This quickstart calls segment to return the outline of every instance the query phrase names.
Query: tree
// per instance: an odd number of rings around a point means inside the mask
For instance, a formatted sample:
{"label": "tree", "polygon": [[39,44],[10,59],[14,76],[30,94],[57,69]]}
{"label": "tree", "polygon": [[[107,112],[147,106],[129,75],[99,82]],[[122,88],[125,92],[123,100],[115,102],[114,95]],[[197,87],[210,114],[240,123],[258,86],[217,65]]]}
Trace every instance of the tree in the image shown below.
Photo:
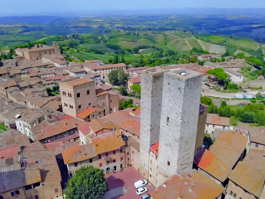
{"label": "tree", "polygon": [[128,94],[126,89],[122,86],[119,88],[120,94],[120,95],[125,96],[129,95]]}
{"label": "tree", "polygon": [[122,55],[121,58],[121,63],[125,63],[124,55]]}
{"label": "tree", "polygon": [[241,121],[245,123],[253,123],[254,121],[254,115],[255,114],[246,112],[242,114],[241,117]]}
{"label": "tree", "polygon": [[117,55],[115,55],[112,63],[115,64],[119,63],[119,56]]}
{"label": "tree", "polygon": [[124,68],[119,68],[115,70],[112,70],[108,75],[109,80],[112,85],[125,85],[128,77],[129,77],[129,74],[125,73],[126,72],[122,69]]}
{"label": "tree", "polygon": [[128,100],[121,101],[120,99],[119,104],[120,110],[124,110],[125,109],[134,107],[133,104],[133,100],[132,99],[128,99]]}
{"label": "tree", "polygon": [[131,86],[131,89],[138,93],[140,96],[141,92],[141,86],[137,84],[135,84]]}
{"label": "tree", "polygon": [[68,181],[65,193],[66,197],[66,199],[102,199],[104,195],[107,190],[107,182],[101,169],[95,168],[92,166],[88,167],[83,167],[75,172],[75,175]]}
{"label": "tree", "polygon": [[[212,104],[212,99],[208,97],[204,96],[202,96],[201,99],[201,103],[207,105],[208,105],[208,106]],[[209,108],[210,108],[211,107],[209,107]]]}

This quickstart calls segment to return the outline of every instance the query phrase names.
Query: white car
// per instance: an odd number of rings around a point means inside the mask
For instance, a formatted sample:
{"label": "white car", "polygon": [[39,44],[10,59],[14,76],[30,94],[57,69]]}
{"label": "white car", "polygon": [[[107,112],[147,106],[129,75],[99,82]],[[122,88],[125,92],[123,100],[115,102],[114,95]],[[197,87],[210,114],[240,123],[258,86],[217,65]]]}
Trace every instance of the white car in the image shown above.
{"label": "white car", "polygon": [[146,185],[147,185],[147,181],[145,180],[140,180],[136,182],[135,181],[134,185],[136,189],[140,188]]}
{"label": "white car", "polygon": [[147,192],[148,191],[146,187],[140,187],[142,188],[138,188],[136,192],[138,196],[139,195],[140,195]]}

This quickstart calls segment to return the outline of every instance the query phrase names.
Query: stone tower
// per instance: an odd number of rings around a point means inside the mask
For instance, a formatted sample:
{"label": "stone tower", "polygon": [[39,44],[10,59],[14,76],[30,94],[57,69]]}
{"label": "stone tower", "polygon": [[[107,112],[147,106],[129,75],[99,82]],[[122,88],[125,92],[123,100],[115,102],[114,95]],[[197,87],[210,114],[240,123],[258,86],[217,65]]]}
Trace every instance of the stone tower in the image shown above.
{"label": "stone tower", "polygon": [[171,176],[178,173],[186,172],[192,170],[193,161],[196,142],[197,130],[202,82],[203,75],[193,71],[179,69],[175,69],[164,74],[162,104],[161,112],[159,145],[158,166],[157,186],[158,186]]}
{"label": "stone tower", "polygon": [[58,45],[56,41],[54,41],[53,44],[54,49],[55,53],[56,54],[60,55],[61,54],[61,50],[59,45]]}
{"label": "stone tower", "polygon": [[141,78],[141,85],[143,85],[141,91],[141,117],[140,140],[140,171],[142,175],[148,178],[149,174],[149,150],[150,146],[158,142],[159,141],[160,125],[161,107],[162,103],[163,81],[163,77],[165,71],[159,68],[153,68],[155,69],[150,69],[142,73]]}

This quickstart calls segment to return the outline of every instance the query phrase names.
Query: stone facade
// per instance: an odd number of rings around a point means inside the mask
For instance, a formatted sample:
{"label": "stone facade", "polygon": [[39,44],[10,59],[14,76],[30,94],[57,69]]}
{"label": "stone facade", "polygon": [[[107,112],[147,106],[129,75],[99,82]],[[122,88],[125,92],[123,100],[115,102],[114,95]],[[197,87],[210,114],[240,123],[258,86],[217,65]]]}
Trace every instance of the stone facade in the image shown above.
{"label": "stone facade", "polygon": [[[177,69],[167,71],[159,68],[143,71],[142,76],[141,116],[140,163],[141,161],[140,171],[150,182],[156,186],[161,184],[171,176],[178,173],[187,172],[192,169],[194,154],[195,149],[202,147],[206,117],[208,108],[199,109],[200,105],[201,87],[203,75],[193,71],[184,71]],[[149,147],[159,141],[159,156],[150,154]],[[152,162],[152,167],[150,162]]]}
{"label": "stone facade", "polygon": [[225,199],[236,199],[234,198],[241,199],[257,199],[257,197],[256,197],[252,194],[243,189],[230,180],[229,182],[226,190],[226,194]]}
{"label": "stone facade", "polygon": [[160,128],[159,148],[158,167],[159,171],[158,180],[158,185],[162,184],[166,180],[165,176],[171,176],[175,174],[187,172],[192,170],[194,154],[194,150],[196,142],[197,127],[199,115],[199,111],[201,92],[201,88],[203,75],[192,71],[184,72],[178,70],[173,72],[164,74],[162,106]]}
{"label": "stone facade", "polygon": [[208,106],[204,105],[201,104],[199,110],[199,117],[197,129],[196,143],[195,148],[195,153],[202,148],[204,138],[205,126],[206,121],[207,117],[208,110]]}
{"label": "stone facade", "polygon": [[164,70],[160,71],[157,69],[151,69],[142,73],[142,78],[141,99],[141,113],[140,142],[140,157],[141,165],[140,171],[142,175],[148,179],[149,173],[148,175],[149,167],[149,150],[150,146],[158,142],[159,142],[160,127],[161,107],[162,102],[163,82]]}

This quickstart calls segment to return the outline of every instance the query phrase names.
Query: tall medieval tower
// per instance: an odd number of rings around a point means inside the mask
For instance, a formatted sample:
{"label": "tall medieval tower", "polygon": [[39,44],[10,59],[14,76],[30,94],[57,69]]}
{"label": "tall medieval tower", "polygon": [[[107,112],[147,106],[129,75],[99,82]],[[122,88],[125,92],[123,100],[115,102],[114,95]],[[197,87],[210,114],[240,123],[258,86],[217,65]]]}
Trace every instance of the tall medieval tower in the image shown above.
{"label": "tall medieval tower", "polygon": [[[140,143],[141,165],[145,170],[149,161],[149,149],[152,144],[159,142],[159,152],[157,162],[158,169],[156,186],[158,186],[174,174],[190,171],[192,169],[197,133],[202,81],[202,74],[193,71],[178,69],[172,69],[168,71],[158,68],[145,71],[142,75],[141,120],[141,132]],[[147,170],[147,174],[140,172],[149,178]]]}

